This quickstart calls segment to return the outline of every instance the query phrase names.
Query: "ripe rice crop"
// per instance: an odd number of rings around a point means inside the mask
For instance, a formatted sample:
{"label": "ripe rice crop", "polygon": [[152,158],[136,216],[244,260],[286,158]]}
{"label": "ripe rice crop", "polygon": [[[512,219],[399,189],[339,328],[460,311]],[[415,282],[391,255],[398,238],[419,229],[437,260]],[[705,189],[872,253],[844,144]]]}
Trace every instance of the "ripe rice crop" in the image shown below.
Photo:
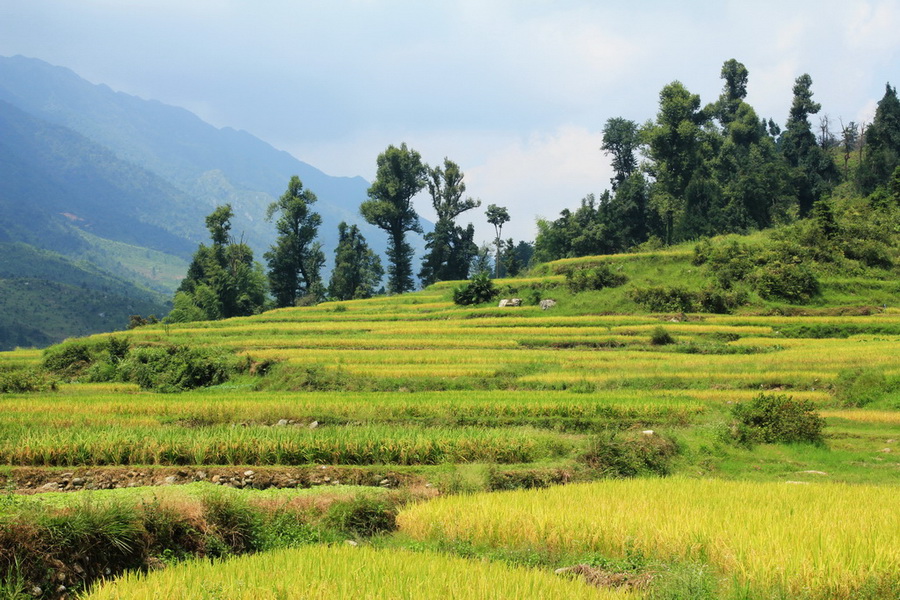
{"label": "ripe rice crop", "polygon": [[397,519],[402,531],[418,539],[434,538],[497,547],[543,549],[558,552],[596,552],[620,558],[637,551],[665,561],[698,560],[710,563],[719,571],[722,586],[753,591],[740,597],[767,597],[770,592],[788,597],[832,599],[858,597],[862,590],[900,590],[900,495],[896,486],[824,484],[800,485],[795,484],[676,479],[612,480],[547,489],[461,497],[446,497],[403,510]]}
{"label": "ripe rice crop", "polygon": [[61,427],[36,426],[6,427],[0,447],[0,464],[27,466],[182,465],[282,465],[327,464],[361,465],[374,464],[419,465],[476,462],[519,463],[566,455],[571,449],[571,444],[548,432],[510,429],[392,427],[388,426],[354,427],[327,427],[311,430],[302,427],[216,426],[191,428],[175,426],[149,427],[144,425],[73,427],[67,422]]}
{"label": "ripe rice crop", "polygon": [[87,596],[85,600],[165,600],[189,597],[228,600],[278,600],[303,599],[340,600],[349,598],[426,600],[467,599],[532,599],[559,598],[600,600],[629,597],[615,592],[598,590],[545,571],[504,566],[498,563],[469,560],[431,553],[379,550],[368,547],[328,546],[312,546],[296,549],[284,550],[216,562],[200,561],[187,563],[144,575],[128,574],[115,581],[104,584]]}
{"label": "ripe rice crop", "polygon": [[[835,410],[833,411],[821,411],[820,416],[827,418],[837,418],[866,423],[874,423],[896,425],[900,426],[900,411],[894,410],[895,411],[855,410]],[[900,431],[897,435],[900,436]]]}

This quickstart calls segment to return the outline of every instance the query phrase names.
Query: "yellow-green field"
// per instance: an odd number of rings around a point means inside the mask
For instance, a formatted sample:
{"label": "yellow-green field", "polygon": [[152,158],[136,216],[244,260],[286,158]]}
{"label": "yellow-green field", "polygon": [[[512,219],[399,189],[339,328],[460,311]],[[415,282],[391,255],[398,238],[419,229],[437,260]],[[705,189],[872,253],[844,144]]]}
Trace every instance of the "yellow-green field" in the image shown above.
{"label": "yellow-green field", "polygon": [[[410,506],[398,515],[403,535],[381,549],[315,546],[221,563],[189,563],[145,576],[129,575],[94,592],[96,598],[195,597],[224,598],[357,597],[664,598],[892,598],[884,590],[900,589],[900,417],[900,310],[850,306],[850,317],[828,305],[806,310],[778,308],[727,315],[604,311],[603,291],[574,295],[564,290],[565,271],[607,260],[652,278],[668,269],[690,278],[690,252],[674,251],[568,260],[541,266],[530,278],[498,282],[516,289],[536,286],[561,303],[547,312],[537,307],[455,306],[448,282],[408,295],[286,309],[220,322],[147,326],[83,341],[101,357],[77,376],[59,374],[40,380],[46,390],[0,394],[0,477],[11,491],[42,492],[41,483],[19,490],[18,481],[52,482],[48,489],[91,489],[110,471],[185,469],[176,481],[190,481],[199,468],[352,468],[374,472],[374,487],[387,472],[414,480],[429,493],[402,497],[445,496]],[[105,349],[112,338],[135,348],[207,348],[227,357],[236,370],[228,381],[205,389],[163,394],[111,376],[120,361]],[[733,408],[762,396],[806,402],[826,420],[821,444],[735,444]],[[647,578],[650,587],[617,592],[551,573],[576,561]],[[39,370],[44,352],[23,350],[0,354],[0,377]],[[596,465],[598,439],[633,462],[664,460],[664,464],[620,472]],[[15,524],[2,513],[19,514],[15,495],[3,495],[0,537]],[[51,497],[62,513],[84,491]],[[11,563],[0,548],[0,568],[11,578]],[[679,576],[696,572],[705,592]],[[242,480],[243,494],[269,494]],[[121,495],[125,502],[143,502],[135,491]],[[654,343],[662,329],[669,343]]]}
{"label": "yellow-green field", "polygon": [[399,517],[400,530],[419,540],[430,538],[488,546],[584,552],[591,551],[622,558],[629,552],[640,552],[666,560],[701,561],[714,565],[725,588],[750,590],[750,597],[778,597],[853,598],[868,586],[883,590],[900,590],[900,496],[896,487],[734,482],[672,478],[600,482],[534,491],[521,491],[439,499],[407,509]]}

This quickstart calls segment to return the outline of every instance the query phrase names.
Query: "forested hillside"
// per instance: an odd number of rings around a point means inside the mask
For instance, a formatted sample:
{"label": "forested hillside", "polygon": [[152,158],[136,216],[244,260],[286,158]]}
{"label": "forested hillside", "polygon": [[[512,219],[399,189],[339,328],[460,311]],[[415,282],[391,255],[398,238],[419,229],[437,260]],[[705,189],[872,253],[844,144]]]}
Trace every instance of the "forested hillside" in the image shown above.
{"label": "forested hillside", "polygon": [[535,257],[541,261],[576,256],[620,252],[645,243],[652,247],[721,234],[742,233],[787,224],[814,213],[818,203],[841,202],[854,197],[870,199],[855,204],[881,205],[896,204],[900,189],[900,105],[895,88],[888,84],[871,123],[863,124],[831,118],[813,98],[813,79],[806,73],[795,79],[793,99],[783,126],[773,117],[760,116],[746,100],[749,72],[743,64],[731,58],[722,67],[723,90],[718,99],[705,105],[678,80],[660,90],[658,115],[642,124],[623,118],[610,118],[603,129],[603,150],[609,157],[615,172],[610,191],[585,197],[576,211],[564,210],[557,220],[539,220]]}

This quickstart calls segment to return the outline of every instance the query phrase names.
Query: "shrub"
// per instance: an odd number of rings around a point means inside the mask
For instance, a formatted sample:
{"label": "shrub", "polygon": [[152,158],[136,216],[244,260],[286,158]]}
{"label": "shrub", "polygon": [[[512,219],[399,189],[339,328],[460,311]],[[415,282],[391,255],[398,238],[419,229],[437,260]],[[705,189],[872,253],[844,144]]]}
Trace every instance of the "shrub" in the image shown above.
{"label": "shrub", "polygon": [[646,434],[637,431],[625,433],[606,432],[599,435],[591,441],[587,450],[579,459],[602,477],[617,478],[625,478],[648,474],[655,475],[666,475],[670,473],[672,459],[679,451],[677,444],[671,439],[657,433]]}
{"label": "shrub", "polygon": [[380,533],[392,531],[396,529],[397,508],[384,500],[362,495],[348,501],[334,503],[329,509],[325,519],[326,524],[351,535],[370,536]]}
{"label": "shrub", "polygon": [[468,305],[484,303],[492,300],[498,295],[498,291],[487,273],[479,273],[472,277],[470,281],[458,287],[453,290],[453,298],[455,304],[462,305]]}
{"label": "shrub", "polygon": [[99,343],[82,340],[69,340],[44,350],[42,361],[43,368],[49,371],[65,377],[77,377],[87,369],[99,354],[101,349]]}
{"label": "shrub", "polygon": [[656,346],[674,344],[676,341],[666,329],[661,326],[657,326],[651,333],[650,344]]}
{"label": "shrub", "polygon": [[627,282],[627,276],[621,273],[617,273],[612,270],[609,265],[604,263],[593,268],[584,268],[567,271],[565,275],[568,289],[573,293],[594,290],[601,290],[608,287],[617,287],[622,285]]}
{"label": "shrub", "polygon": [[802,304],[808,302],[819,293],[819,283],[814,274],[804,265],[774,261],[758,269],[754,277],[754,287],[764,299],[771,300],[782,299],[790,302]]}
{"label": "shrub", "polygon": [[752,400],[735,405],[731,412],[735,420],[731,430],[732,437],[739,443],[746,445],[757,443],[808,443],[819,444],[823,442],[822,432],[825,423],[823,418],[816,412],[813,403],[803,400],[795,401],[792,397],[784,395],[770,395],[760,394]]}
{"label": "shrub", "polygon": [[726,290],[715,288],[705,288],[696,294],[696,300],[702,312],[718,314],[726,314],[747,302],[747,293],[741,290]]}
{"label": "shrub", "polygon": [[15,369],[17,370],[0,371],[0,393],[23,393],[54,390],[57,388],[56,381],[45,373],[38,372],[31,369]]}
{"label": "shrub", "polygon": [[673,287],[649,287],[647,288],[635,288],[629,291],[629,295],[633,301],[652,312],[692,312],[694,308],[694,294],[681,288]]}
{"label": "shrub", "polygon": [[235,366],[226,352],[212,348],[195,348],[179,345],[169,346],[145,346],[132,349],[122,362],[117,372],[120,379],[136,383],[145,389],[155,389],[161,391],[177,391],[221,384],[228,379]]}

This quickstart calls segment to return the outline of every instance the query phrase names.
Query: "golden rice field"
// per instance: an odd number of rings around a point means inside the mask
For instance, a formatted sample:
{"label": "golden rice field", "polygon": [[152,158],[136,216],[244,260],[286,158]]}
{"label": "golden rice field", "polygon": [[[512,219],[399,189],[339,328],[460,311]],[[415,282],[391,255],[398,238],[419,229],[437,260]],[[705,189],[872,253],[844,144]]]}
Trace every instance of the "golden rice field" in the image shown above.
{"label": "golden rice field", "polygon": [[501,564],[428,553],[378,550],[365,547],[317,546],[244,557],[220,562],[192,562],[145,575],[126,575],[116,581],[108,583],[86,596],[84,600],[173,600],[188,597],[200,599],[233,600],[339,600],[357,598],[393,600],[402,599],[413,600],[547,598],[597,600],[625,598],[623,594],[586,587],[583,583],[533,569],[509,567]]}
{"label": "golden rice field", "polygon": [[720,575],[721,586],[753,590],[748,597],[765,597],[774,591],[792,598],[852,598],[867,586],[885,590],[900,590],[900,495],[897,487],[735,482],[673,478],[594,482],[557,488],[443,498],[410,507],[399,515],[400,530],[415,538],[465,542],[493,547],[544,549],[557,552],[597,551],[605,555],[622,557],[638,550],[663,560],[698,561],[711,563]]}
{"label": "golden rice field", "polygon": [[[51,391],[0,394],[0,466],[8,486],[20,471],[96,471],[116,467],[345,465],[419,475],[445,497],[407,507],[398,518],[409,547],[483,549],[483,557],[505,552],[539,556],[592,556],[619,562],[641,554],[650,570],[697,563],[715,575],[718,598],[880,599],[900,585],[900,403],[895,383],[900,377],[900,311],[890,308],[862,316],[732,314],[609,314],[591,304],[593,296],[563,295],[557,308],[456,307],[450,300],[451,282],[412,294],[275,310],[257,316],[206,323],[152,325],[111,335],[132,345],[209,346],[238,357],[246,369],[221,386],[179,393],[156,393],[126,382],[62,381]],[[144,575],[131,574],[97,588],[89,598],[179,598],[278,598],[661,598],[652,591],[616,592],[555,575],[546,562],[533,569],[426,552],[316,546],[210,563],[187,563]],[[824,445],[768,444],[738,448],[728,437],[732,408],[764,393],[809,401],[826,420]],[[491,494],[475,492],[600,478],[584,455],[593,440],[616,433],[627,440],[666,439],[676,450],[667,478],[599,481]],[[563,287],[565,271],[602,260],[593,257],[560,261],[537,269],[531,278],[498,282],[505,286],[539,285],[547,298]],[[658,274],[674,264],[688,274],[690,252],[676,250],[608,258]],[[41,351],[0,352],[0,374],[40,366]],[[672,337],[671,343],[654,345],[660,329]],[[564,478],[540,479],[548,471],[565,472]]]}

